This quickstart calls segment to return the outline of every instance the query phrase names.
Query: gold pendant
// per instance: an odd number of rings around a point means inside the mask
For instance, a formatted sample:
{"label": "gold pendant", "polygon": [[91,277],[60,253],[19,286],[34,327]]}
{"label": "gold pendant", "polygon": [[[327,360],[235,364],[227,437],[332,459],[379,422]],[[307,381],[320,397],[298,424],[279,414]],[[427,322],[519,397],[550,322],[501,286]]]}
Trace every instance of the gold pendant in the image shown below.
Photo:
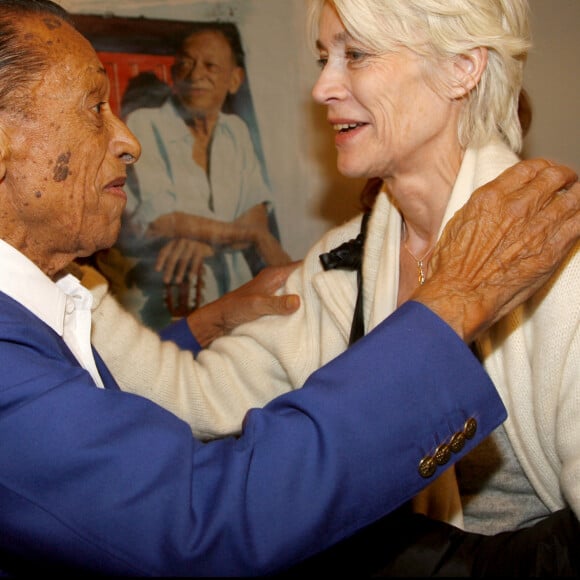
{"label": "gold pendant", "polygon": [[423,285],[425,281],[425,276],[423,266],[423,262],[424,261],[421,260],[417,261],[418,271],[418,279],[419,285]]}

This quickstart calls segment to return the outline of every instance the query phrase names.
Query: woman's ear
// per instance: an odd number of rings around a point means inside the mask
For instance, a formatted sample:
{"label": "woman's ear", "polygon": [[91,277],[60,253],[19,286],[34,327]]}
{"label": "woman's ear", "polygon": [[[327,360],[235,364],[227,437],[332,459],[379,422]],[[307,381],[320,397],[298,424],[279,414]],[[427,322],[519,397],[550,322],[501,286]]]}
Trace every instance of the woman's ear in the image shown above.
{"label": "woman's ear", "polygon": [[484,47],[478,47],[468,51],[467,53],[456,57],[453,62],[453,73],[454,81],[452,87],[452,98],[459,99],[470,93],[478,84],[486,68],[488,59],[488,50]]}

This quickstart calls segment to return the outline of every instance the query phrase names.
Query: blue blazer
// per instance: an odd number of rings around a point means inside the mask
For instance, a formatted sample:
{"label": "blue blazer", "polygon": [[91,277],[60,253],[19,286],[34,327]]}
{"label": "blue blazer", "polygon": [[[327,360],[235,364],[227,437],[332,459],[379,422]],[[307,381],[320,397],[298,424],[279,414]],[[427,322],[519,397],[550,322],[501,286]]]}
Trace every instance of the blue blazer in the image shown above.
{"label": "blue blazer", "polygon": [[[401,505],[482,440],[507,417],[504,408],[490,380],[468,348],[447,325],[421,304],[410,302],[330,364],[315,372],[301,390],[290,392],[247,414],[242,435],[205,444],[193,438],[188,425],[147,399],[122,392],[97,354],[97,364],[107,389],[97,388],[58,335],[22,306],[0,292],[0,564],[18,561],[83,569],[110,575],[172,576],[251,575],[275,573],[347,537]],[[448,463],[439,467],[434,459],[435,449],[463,435],[464,447],[455,446]]]}

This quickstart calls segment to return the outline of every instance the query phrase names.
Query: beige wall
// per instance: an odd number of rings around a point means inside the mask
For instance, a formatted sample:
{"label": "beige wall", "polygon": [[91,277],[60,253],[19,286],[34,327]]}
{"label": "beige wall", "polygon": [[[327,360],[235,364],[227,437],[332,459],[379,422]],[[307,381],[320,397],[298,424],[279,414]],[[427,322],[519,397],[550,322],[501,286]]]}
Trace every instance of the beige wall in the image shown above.
{"label": "beige wall", "polygon": [[580,0],[530,0],[532,12],[532,29],[534,46],[528,59],[524,84],[531,98],[533,110],[533,118],[531,128],[525,142],[524,154],[529,157],[546,156],[565,163],[580,171]]}

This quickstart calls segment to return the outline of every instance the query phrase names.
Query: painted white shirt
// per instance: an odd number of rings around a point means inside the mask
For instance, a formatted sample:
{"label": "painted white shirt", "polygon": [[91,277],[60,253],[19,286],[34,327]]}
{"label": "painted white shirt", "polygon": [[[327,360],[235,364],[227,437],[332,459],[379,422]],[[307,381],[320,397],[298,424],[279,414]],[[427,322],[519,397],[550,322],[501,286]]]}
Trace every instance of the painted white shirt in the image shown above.
{"label": "painted white shirt", "polygon": [[[132,167],[136,180],[128,179],[127,217],[117,247],[130,262],[139,266],[132,274],[126,289],[127,279],[115,280],[119,289],[118,296],[123,305],[152,328],[159,330],[171,320],[163,299],[163,283],[160,275],[155,275],[155,263],[164,241],[157,243],[145,237],[135,237],[129,231],[144,233],[151,222],[164,214],[179,212],[229,223],[259,204],[272,202],[270,191],[265,181],[248,126],[239,115],[220,114],[211,139],[209,157],[209,174],[192,159],[194,136],[177,112],[169,99],[161,107],[137,109],[127,116],[127,125],[142,145],[142,154],[138,163]],[[200,304],[205,304],[238,287],[250,280],[253,275],[242,250],[225,248],[204,263]],[[197,278],[191,279],[190,300],[196,293]]]}

